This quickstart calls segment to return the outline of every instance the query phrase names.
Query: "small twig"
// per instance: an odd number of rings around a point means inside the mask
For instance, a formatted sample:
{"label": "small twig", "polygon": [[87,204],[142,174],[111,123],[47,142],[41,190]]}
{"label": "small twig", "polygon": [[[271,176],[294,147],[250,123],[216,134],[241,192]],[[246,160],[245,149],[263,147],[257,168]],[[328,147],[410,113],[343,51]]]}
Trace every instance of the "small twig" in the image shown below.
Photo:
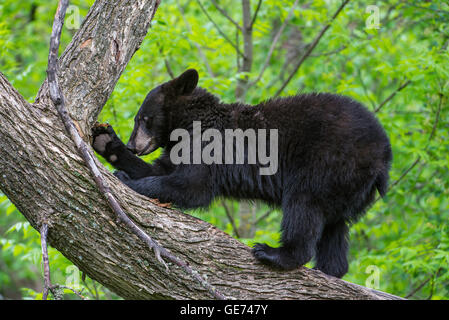
{"label": "small twig", "polygon": [[437,110],[435,117],[435,119],[427,144],[425,149],[427,150],[431,141],[435,135],[436,130],[439,123],[441,109],[442,105],[443,95],[441,92],[439,95],[439,102]]}
{"label": "small twig", "polygon": [[[237,53],[236,56],[236,60],[237,70],[240,70],[241,68],[240,57]],[[239,33],[239,29],[236,29],[236,46],[238,47],[240,46]]]}
{"label": "small twig", "polygon": [[[216,76],[212,69],[208,60],[202,48],[197,42],[193,41],[192,41],[194,45],[197,49],[199,55],[206,67],[211,78],[215,78]],[[179,0],[177,2],[177,3],[180,13],[185,25],[187,30],[189,34],[192,33],[192,29],[190,24],[185,16],[185,11],[184,7],[180,4]],[[238,48],[238,43],[237,46]]]}
{"label": "small twig", "polygon": [[211,0],[212,3],[219,12],[233,24],[239,29],[242,30],[242,28],[235,20],[230,17],[226,11],[217,4],[215,0]]}
{"label": "small twig", "polygon": [[95,297],[98,301],[99,299],[99,295],[96,282],[95,280],[92,280],[95,293]]}
{"label": "small twig", "polygon": [[47,300],[49,291],[52,288],[50,276],[50,270],[47,243],[48,227],[47,223],[43,222],[40,229],[41,242],[42,258],[43,265],[44,281],[42,300]]}
{"label": "small twig", "polygon": [[362,73],[361,75],[361,71],[359,68],[358,72],[358,76],[360,80],[360,82],[364,91],[365,95],[370,102],[372,106],[373,109],[377,108],[376,107],[375,101],[369,96],[368,88],[366,86],[363,80]]}
{"label": "small twig", "polygon": [[[444,95],[440,94],[439,104],[435,118],[435,121],[431,132],[429,136],[427,144],[424,150],[427,150],[429,145],[433,138],[434,138],[436,129],[439,122],[439,117],[441,109],[443,96]],[[421,158],[421,156],[418,156],[418,157],[407,170],[405,170],[401,176],[394,182],[391,185],[390,189],[396,185],[417,165]]]}
{"label": "small twig", "polygon": [[339,48],[331,51],[323,52],[314,54],[310,54],[309,57],[318,57],[329,56],[340,52],[347,48],[347,47],[348,46],[344,45]]}
{"label": "small twig", "polygon": [[[389,21],[390,23],[390,18],[391,14],[395,8],[396,9],[400,4],[401,3],[397,3],[392,5],[388,8],[386,15],[382,18],[381,23],[381,25],[386,25]],[[395,19],[399,16],[396,16],[396,17],[392,19]]]}
{"label": "small twig", "polygon": [[[440,93],[440,97],[437,111],[431,133],[430,134],[427,143],[426,148],[425,146],[424,151],[427,151],[428,147],[433,138],[434,138],[437,126],[438,126],[441,108],[442,104],[442,100],[444,96]],[[398,184],[421,160],[421,156],[418,156],[416,160],[402,173],[400,177],[389,186],[388,191],[390,190]],[[381,197],[379,196],[375,199],[374,203],[378,201]]]}
{"label": "small twig", "polygon": [[287,79],[283,83],[276,93],[275,98],[279,96],[297,72],[303,63],[312,52],[319,42],[325,33],[330,27],[333,22],[346,5],[348,4],[350,0],[345,0],[340,6],[332,17],[328,24],[325,25],[313,41],[308,47],[307,51],[303,55],[297,63]]}
{"label": "small twig", "polygon": [[262,215],[258,218],[256,220],[254,223],[256,225],[261,221],[265,219],[273,212],[275,211],[272,209],[270,209],[267,211]]}
{"label": "small twig", "polygon": [[167,71],[171,79],[174,79],[175,77],[174,73],[173,72],[169,62],[167,58],[165,56],[164,59],[164,63]]}
{"label": "small twig", "polygon": [[233,47],[242,58],[245,58],[244,54],[242,53],[235,43],[226,36],[226,35],[211,17],[208,13],[207,11],[202,4],[200,0],[196,0],[204,14],[206,15],[209,20],[215,27],[221,36]]}
{"label": "small twig", "polygon": [[256,8],[255,12],[250,24],[250,28],[252,28],[257,18],[262,2],[262,0],[259,0],[259,1]]}
{"label": "small twig", "polygon": [[287,16],[275,36],[270,47],[267,55],[263,65],[257,77],[254,81],[251,82],[250,86],[254,85],[258,82],[259,82],[263,75],[267,67],[268,67],[275,48],[286,26],[293,16],[294,11],[299,1],[300,0],[296,0],[294,4],[292,6]]}
{"label": "small twig", "polygon": [[78,151],[84,160],[86,165],[89,169],[100,192],[104,197],[110,207],[116,215],[117,220],[121,222],[142,241],[145,242],[148,247],[153,250],[158,261],[165,266],[168,272],[168,267],[162,258],[163,257],[180,267],[202,285],[217,299],[225,299],[225,297],[205,280],[185,262],[173,255],[155,241],[143,231],[127,216],[114,196],[97,166],[94,160],[94,156],[87,145],[82,139],[66,109],[63,95],[58,85],[56,76],[57,62],[57,56],[63,22],[68,4],[68,0],[60,0],[53,24],[52,32],[50,40],[50,52],[48,60],[48,67],[47,72],[50,91],[50,97],[60,116]]}
{"label": "small twig", "polygon": [[424,281],[418,286],[408,294],[404,297],[407,299],[408,299],[413,296],[414,296],[414,294],[420,290],[431,280],[435,277],[438,277],[440,272],[442,268],[440,267],[437,271]]}
{"label": "small twig", "polygon": [[443,13],[441,14],[449,15],[449,11],[442,10],[436,9],[429,7],[425,7],[416,5],[412,3],[408,3],[409,1],[402,2],[402,3],[407,6],[410,6],[418,9],[430,11],[438,13]]}
{"label": "small twig", "polygon": [[48,227],[47,223],[43,222],[40,229],[41,243],[42,256],[44,277],[44,284],[42,296],[42,300],[47,300],[50,291],[54,296],[58,296],[56,290],[59,288],[63,288],[68,289],[72,291],[82,299],[84,300],[87,299],[74,289],[70,287],[57,284],[53,285],[51,283],[51,276],[49,262],[47,241],[48,233]]}
{"label": "small twig", "polygon": [[229,208],[226,203],[224,199],[221,203],[230,222],[234,232],[237,238],[240,238],[240,233],[239,235],[238,229],[236,226],[235,221],[231,213]]}
{"label": "small twig", "polygon": [[[94,299],[99,300],[99,296],[98,291],[97,289],[95,280],[92,280],[92,285],[93,283],[94,290],[91,289],[86,280],[86,277],[84,276],[82,277],[82,281],[84,285],[87,289],[90,294],[91,294]],[[85,275],[84,273],[82,274]]]}
{"label": "small twig", "polygon": [[442,267],[439,267],[435,274],[431,277],[431,290],[429,296],[428,295],[427,300],[430,300],[432,297],[434,293],[435,286],[435,282],[436,278],[438,278],[440,273],[442,269]]}
{"label": "small twig", "polygon": [[432,275],[424,281],[417,287],[408,294],[406,294],[408,295],[404,297],[407,299],[409,299],[411,297],[417,292],[421,289],[432,279],[433,275]]}
{"label": "small twig", "polygon": [[162,46],[160,46],[159,42],[156,42],[156,46],[158,47],[158,50],[161,56],[164,56],[164,62],[167,72],[172,80],[173,78],[174,80],[175,76],[168,60],[166,56],[165,58],[162,48]]}
{"label": "small twig", "polygon": [[414,167],[418,164],[421,159],[421,156],[418,156],[416,160],[405,170],[397,180],[392,183],[389,189],[391,189],[397,185]]}
{"label": "small twig", "polygon": [[[421,156],[418,156],[416,160],[402,173],[400,177],[396,180],[388,187],[388,191],[389,191],[395,187],[413,168],[420,162],[421,158]],[[380,194],[373,202],[373,204],[374,204],[381,199],[381,198]]]}
{"label": "small twig", "polygon": [[408,80],[402,84],[383,101],[379,104],[379,105],[374,111],[374,113],[377,113],[381,108],[385,106],[386,102],[387,103],[394,98],[395,95],[406,87],[411,83],[411,80]]}
{"label": "small twig", "polygon": [[88,300],[87,297],[83,296],[80,292],[68,286],[56,284],[51,287],[52,292],[54,292],[55,289],[66,289],[71,291],[76,295],[83,300]]}

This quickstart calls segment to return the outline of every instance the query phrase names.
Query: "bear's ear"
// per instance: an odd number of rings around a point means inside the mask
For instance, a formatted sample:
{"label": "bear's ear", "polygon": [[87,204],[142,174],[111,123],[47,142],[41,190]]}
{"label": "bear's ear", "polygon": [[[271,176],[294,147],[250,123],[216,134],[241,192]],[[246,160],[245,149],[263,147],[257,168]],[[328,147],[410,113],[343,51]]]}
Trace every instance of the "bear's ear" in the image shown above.
{"label": "bear's ear", "polygon": [[172,83],[173,87],[178,95],[188,95],[192,93],[193,91],[197,86],[199,78],[198,72],[194,69],[188,69],[182,74],[178,77],[172,80]]}

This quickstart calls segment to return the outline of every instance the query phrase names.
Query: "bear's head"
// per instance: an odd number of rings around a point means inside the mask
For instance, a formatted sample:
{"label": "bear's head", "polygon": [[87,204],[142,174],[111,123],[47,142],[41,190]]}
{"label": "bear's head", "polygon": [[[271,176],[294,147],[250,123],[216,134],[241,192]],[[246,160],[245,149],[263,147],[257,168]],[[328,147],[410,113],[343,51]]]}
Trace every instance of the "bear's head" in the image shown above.
{"label": "bear's head", "polygon": [[149,154],[158,148],[166,145],[171,127],[170,122],[172,109],[174,105],[178,104],[179,99],[191,95],[197,86],[199,76],[197,71],[193,69],[189,69],[178,77],[155,88],[149,92],[134,119],[134,128],[127,144],[128,149],[139,156]]}

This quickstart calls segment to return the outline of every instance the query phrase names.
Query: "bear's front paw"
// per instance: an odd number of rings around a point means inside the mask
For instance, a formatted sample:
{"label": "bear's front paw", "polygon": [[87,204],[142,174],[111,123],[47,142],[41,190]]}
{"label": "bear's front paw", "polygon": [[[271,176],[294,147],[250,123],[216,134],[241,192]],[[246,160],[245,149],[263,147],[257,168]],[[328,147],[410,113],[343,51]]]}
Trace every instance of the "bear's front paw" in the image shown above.
{"label": "bear's front paw", "polygon": [[121,181],[126,184],[127,181],[131,180],[131,179],[127,173],[123,171],[116,171],[114,172],[114,176],[115,176]]}
{"label": "bear's front paw", "polygon": [[93,137],[93,141],[92,145],[95,151],[102,156],[107,160],[112,163],[118,160],[118,148],[123,144],[116,134],[112,127],[108,124],[102,124],[96,123],[92,130]]}

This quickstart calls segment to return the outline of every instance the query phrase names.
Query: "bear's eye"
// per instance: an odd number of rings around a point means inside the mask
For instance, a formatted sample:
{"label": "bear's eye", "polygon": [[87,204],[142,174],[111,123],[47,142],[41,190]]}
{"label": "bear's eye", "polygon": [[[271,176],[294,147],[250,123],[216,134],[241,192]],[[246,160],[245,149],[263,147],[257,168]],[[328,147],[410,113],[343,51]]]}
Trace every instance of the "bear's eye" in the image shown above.
{"label": "bear's eye", "polygon": [[143,119],[145,122],[148,122],[149,118],[148,116],[144,116]]}

